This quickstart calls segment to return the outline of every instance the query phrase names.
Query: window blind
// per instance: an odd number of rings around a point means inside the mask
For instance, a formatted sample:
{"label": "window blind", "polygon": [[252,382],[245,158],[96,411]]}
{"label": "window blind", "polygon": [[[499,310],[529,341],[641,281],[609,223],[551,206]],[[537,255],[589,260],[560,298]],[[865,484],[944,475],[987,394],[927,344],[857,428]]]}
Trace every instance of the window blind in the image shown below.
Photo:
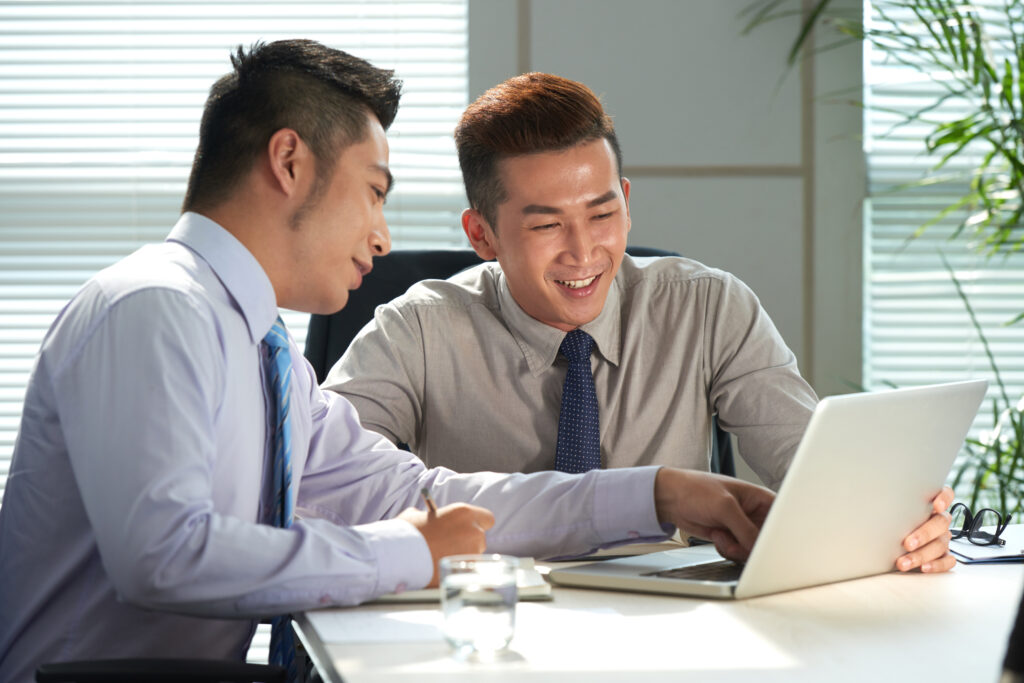
{"label": "window blind", "polygon": [[[865,249],[868,273],[865,279],[864,379],[870,389],[887,385],[910,386],[982,376],[994,382],[973,429],[975,436],[992,426],[992,399],[998,391],[980,340],[942,260],[943,253],[959,279],[990,344],[1010,397],[1020,397],[1024,384],[1024,324],[1005,325],[1024,310],[1024,254],[988,258],[973,249],[974,238],[967,229],[958,237],[952,237],[966,213],[954,213],[911,240],[918,228],[967,191],[966,175],[981,159],[981,149],[972,150],[941,173],[948,180],[912,188],[940,158],[926,154],[924,139],[934,126],[921,123],[897,126],[903,116],[936,102],[945,91],[936,72],[923,73],[866,44],[866,144],[869,179]],[[1000,65],[1010,46],[1002,0],[976,0],[970,4],[979,11],[990,34],[994,61]],[[868,9],[868,21],[880,27],[879,7],[924,42],[929,40],[925,27],[899,2],[875,2]],[[931,121],[950,121],[965,116],[973,103],[951,98],[927,115]]]}
{"label": "window blind", "polygon": [[[229,54],[236,46],[287,38],[311,38],[395,70],[405,84],[401,108],[389,135],[392,171],[398,181],[385,209],[396,249],[464,244],[458,216],[465,201],[451,133],[468,97],[466,0],[278,1],[109,2],[0,2],[0,492],[2,496],[30,370],[44,333],[63,305],[92,274],[146,243],[162,241],[178,217],[195,146],[202,107],[211,84],[230,69]],[[285,311],[285,320],[300,345],[304,344],[307,316]]]}

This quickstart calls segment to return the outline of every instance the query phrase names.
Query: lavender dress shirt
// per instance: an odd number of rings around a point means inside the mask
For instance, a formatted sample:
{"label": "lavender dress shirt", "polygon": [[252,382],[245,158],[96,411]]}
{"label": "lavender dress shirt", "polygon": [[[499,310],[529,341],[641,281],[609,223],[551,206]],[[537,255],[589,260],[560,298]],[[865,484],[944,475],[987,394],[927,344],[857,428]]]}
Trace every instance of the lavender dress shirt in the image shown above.
{"label": "lavender dress shirt", "polygon": [[389,591],[423,587],[433,575],[429,549],[414,526],[392,517],[418,502],[420,487],[429,486],[439,505],[462,500],[492,509],[498,520],[487,541],[494,551],[540,556],[574,553],[630,540],[665,538],[667,529],[658,524],[651,495],[656,467],[582,474],[457,474],[445,469],[426,469],[421,461],[361,427],[355,409],[345,399],[317,387],[312,369],[292,342],[293,483],[297,494],[295,526],[286,530],[267,525],[267,406],[258,344],[278,316],[273,286],[255,258],[227,231],[199,214],[185,213],[164,243],[145,247],[91,279],[60,314],[44,340],[30,380],[0,520],[0,681],[30,681],[39,663],[81,658],[142,657],[195,657],[243,659],[258,618],[329,605],[355,604]]}

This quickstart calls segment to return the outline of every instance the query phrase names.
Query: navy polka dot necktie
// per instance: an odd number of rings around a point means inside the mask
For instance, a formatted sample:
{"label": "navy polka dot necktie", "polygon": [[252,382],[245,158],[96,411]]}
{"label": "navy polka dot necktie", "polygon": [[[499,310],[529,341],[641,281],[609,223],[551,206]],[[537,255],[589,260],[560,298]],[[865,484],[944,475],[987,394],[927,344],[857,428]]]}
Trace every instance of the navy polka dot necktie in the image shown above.
{"label": "navy polka dot necktie", "polygon": [[573,473],[583,472],[601,467],[600,453],[599,412],[590,359],[594,341],[586,332],[576,329],[567,334],[560,347],[560,353],[568,359],[569,365],[564,383],[559,420],[555,464],[555,470]]}

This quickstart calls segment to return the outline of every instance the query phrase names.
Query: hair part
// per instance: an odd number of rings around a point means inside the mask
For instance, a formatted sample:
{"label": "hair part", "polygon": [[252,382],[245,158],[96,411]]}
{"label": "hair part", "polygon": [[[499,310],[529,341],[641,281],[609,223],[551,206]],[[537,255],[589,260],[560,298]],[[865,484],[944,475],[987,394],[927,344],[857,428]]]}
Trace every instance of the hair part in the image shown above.
{"label": "hair part", "polygon": [[209,209],[228,199],[265,151],[272,135],[283,128],[293,129],[311,150],[316,160],[317,184],[327,184],[343,149],[366,138],[368,114],[376,117],[386,131],[396,116],[402,85],[391,70],[380,69],[359,58],[310,40],[296,40],[253,44],[247,53],[240,45],[230,59],[234,70],[219,79],[211,88],[201,120],[199,139],[183,206],[184,211]]}
{"label": "hair part", "polygon": [[551,74],[533,72],[511,78],[485,92],[465,110],[455,131],[455,138],[466,193],[471,207],[479,211],[495,231],[497,207],[508,198],[500,177],[499,162],[509,157],[563,150],[602,138],[608,141],[615,155],[616,169],[621,177],[622,164],[621,151],[611,118],[605,112],[598,97],[584,84]]}

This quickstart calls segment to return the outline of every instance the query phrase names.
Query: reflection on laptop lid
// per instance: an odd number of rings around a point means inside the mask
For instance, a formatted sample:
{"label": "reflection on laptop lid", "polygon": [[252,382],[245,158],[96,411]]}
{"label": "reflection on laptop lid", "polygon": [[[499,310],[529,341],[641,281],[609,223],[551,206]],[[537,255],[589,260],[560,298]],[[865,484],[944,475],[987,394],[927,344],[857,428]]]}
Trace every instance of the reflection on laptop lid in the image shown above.
{"label": "reflection on laptop lid", "polygon": [[737,571],[737,566],[723,561],[710,545],[678,549],[552,570],[549,576],[556,584],[609,589],[729,598],[744,598],[892,571],[895,559],[903,553],[901,539],[929,517],[932,497],[941,488],[988,388],[985,379],[873,393],[850,394],[822,399],[816,408],[750,556],[737,579],[686,578],[701,565],[700,571],[723,569]]}

